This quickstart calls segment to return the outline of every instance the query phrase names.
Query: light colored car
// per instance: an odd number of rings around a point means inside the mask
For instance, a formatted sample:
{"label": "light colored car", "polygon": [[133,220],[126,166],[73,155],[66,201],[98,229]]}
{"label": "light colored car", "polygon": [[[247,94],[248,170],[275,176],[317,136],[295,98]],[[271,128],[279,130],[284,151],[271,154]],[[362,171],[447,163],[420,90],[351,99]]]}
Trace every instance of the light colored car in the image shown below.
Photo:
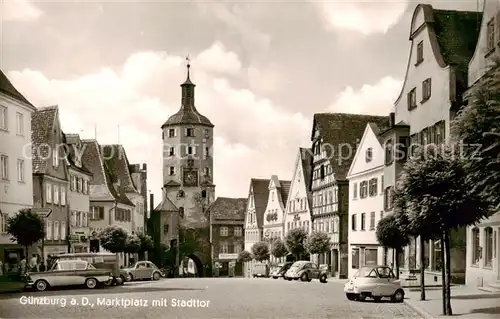
{"label": "light colored car", "polygon": [[34,288],[38,291],[44,291],[51,287],[85,285],[88,289],[93,289],[100,285],[111,280],[113,280],[112,271],[107,269],[97,269],[89,262],[81,260],[62,260],[55,262],[50,270],[46,272],[38,272],[28,273],[26,276],[27,283],[26,288]]}
{"label": "light colored car", "polygon": [[400,281],[396,279],[392,270],[386,266],[366,266],[360,268],[352,278],[345,284],[344,289],[347,299],[363,301],[368,297],[372,298],[376,301],[380,301],[384,297],[388,297],[394,302],[403,302],[405,294]]}
{"label": "light colored car", "polygon": [[298,280],[310,282],[313,279],[319,279],[320,282],[325,283],[327,282],[327,273],[319,268],[317,264],[309,261],[297,261],[287,270],[283,277],[286,280]]}
{"label": "light colored car", "polygon": [[149,279],[155,280],[159,280],[163,276],[161,270],[153,263],[149,261],[140,261],[133,264],[132,266],[122,269],[122,272],[126,272],[127,276],[126,281],[140,280]]}
{"label": "light colored car", "polygon": [[291,266],[294,263],[290,262],[284,262],[286,263],[281,263],[276,266],[272,267],[270,272],[270,276],[274,279],[279,279],[277,278],[283,277],[286,272]]}

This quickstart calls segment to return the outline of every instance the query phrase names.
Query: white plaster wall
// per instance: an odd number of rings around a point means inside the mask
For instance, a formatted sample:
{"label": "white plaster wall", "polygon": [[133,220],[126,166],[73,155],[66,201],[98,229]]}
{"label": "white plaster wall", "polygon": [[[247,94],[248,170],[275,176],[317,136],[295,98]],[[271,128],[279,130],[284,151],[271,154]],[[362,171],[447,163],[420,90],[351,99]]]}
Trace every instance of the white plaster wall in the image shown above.
{"label": "white plaster wall", "polygon": [[[472,265],[473,244],[472,239],[472,231],[473,227],[468,227],[466,241],[466,284],[472,286],[479,286],[481,285],[486,286],[500,281],[500,267],[499,260],[500,246],[499,248],[500,240],[499,236],[500,234],[500,227],[496,226],[492,226],[494,233],[493,240],[497,242],[493,244],[493,254],[492,267],[490,268],[484,266],[485,260],[484,258],[485,254],[485,243],[484,228],[486,227],[478,226],[479,230],[480,246],[483,247],[482,255],[478,265]],[[496,214],[493,218],[500,219],[500,214]]]}

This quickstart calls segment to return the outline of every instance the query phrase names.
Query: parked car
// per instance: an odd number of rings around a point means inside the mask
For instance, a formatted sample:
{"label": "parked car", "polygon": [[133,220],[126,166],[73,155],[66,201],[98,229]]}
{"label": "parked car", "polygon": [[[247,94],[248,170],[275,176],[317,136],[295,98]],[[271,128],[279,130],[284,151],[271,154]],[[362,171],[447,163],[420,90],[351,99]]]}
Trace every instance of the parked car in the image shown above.
{"label": "parked car", "polygon": [[127,275],[126,280],[129,281],[149,279],[154,280],[159,280],[160,278],[165,276],[159,268],[153,263],[149,261],[140,261],[135,263],[129,267],[122,269]]}
{"label": "parked car", "polygon": [[384,297],[388,297],[394,302],[403,302],[405,294],[400,281],[396,279],[392,269],[386,266],[366,266],[360,268],[350,280],[345,284],[344,291],[348,300],[356,300],[363,301],[368,297],[372,298],[377,301],[379,301]]}
{"label": "parked car", "polygon": [[252,274],[253,278],[262,277],[269,277],[269,267],[267,264],[263,263],[257,263],[253,265]]}
{"label": "parked car", "polygon": [[319,269],[318,265],[312,262],[308,261],[297,261],[287,270],[283,277],[286,280],[296,280],[301,279],[301,281],[306,281],[310,282],[313,279],[317,279],[321,281],[319,282],[326,283],[327,281],[327,273],[323,270]]}
{"label": "parked car", "polygon": [[270,274],[270,276],[274,279],[278,279],[279,277],[283,277],[286,272],[291,266],[294,263],[292,262],[284,262],[286,263],[281,263],[271,269]]}
{"label": "parked car", "polygon": [[26,278],[27,281],[26,288],[34,288],[38,291],[45,291],[50,287],[67,286],[84,285],[90,289],[94,289],[100,285],[113,279],[112,271],[107,269],[97,269],[89,262],[81,260],[59,260],[54,263],[49,271],[43,272],[39,272],[27,273]]}

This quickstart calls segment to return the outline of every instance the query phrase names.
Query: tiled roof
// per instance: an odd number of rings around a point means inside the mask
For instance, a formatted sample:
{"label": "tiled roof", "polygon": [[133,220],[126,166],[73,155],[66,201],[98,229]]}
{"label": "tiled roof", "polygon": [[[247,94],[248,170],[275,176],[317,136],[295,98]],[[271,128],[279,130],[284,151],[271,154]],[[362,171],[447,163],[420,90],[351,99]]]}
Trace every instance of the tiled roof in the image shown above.
{"label": "tiled roof", "polygon": [[82,163],[93,173],[93,177],[90,182],[90,185],[103,186],[107,186],[111,195],[116,201],[133,207],[134,205],[127,197],[124,192],[122,187],[118,187],[117,191],[113,184],[111,175],[107,166],[105,163],[101,153],[101,147],[96,140],[81,140],[85,148],[82,157]]}
{"label": "tiled roof", "polygon": [[312,210],[312,197],[311,186],[312,182],[313,162],[312,150],[307,148],[300,148],[301,163],[304,176],[304,180],[306,187],[308,202],[311,212]]}
{"label": "tiled roof", "polygon": [[92,175],[92,171],[91,173],[89,169],[88,170],[82,161],[81,166],[82,167],[78,167],[75,163],[75,145],[76,145],[80,142],[81,142],[80,138],[78,134],[65,134],[63,131],[63,139],[65,143],[68,147],[66,148],[67,152],[66,156],[67,162],[71,168],[75,169],[83,173],[90,175]]}
{"label": "tiled roof", "polygon": [[291,186],[291,181],[286,181],[280,180],[280,186],[279,190],[281,195],[282,201],[283,204],[286,205],[286,202],[288,198],[289,193]]}
{"label": "tiled roof", "polygon": [[373,123],[369,123],[366,125],[370,126],[370,127],[377,139],[381,146],[382,144],[383,146],[383,139],[380,135],[381,131],[378,126],[377,124]]}
{"label": "tiled roof", "polygon": [[245,213],[248,199],[246,198],[236,198],[218,197],[210,207],[209,206],[208,212],[211,214],[212,220],[239,220],[243,221],[245,217]]}
{"label": "tiled roof", "polygon": [[179,210],[168,197],[164,194],[163,193],[163,197],[162,202],[153,210],[158,212],[161,211],[165,211],[178,212]]}
{"label": "tiled roof", "polygon": [[[323,140],[323,144],[329,144],[331,147],[326,147],[327,155],[330,159],[330,163],[332,166],[334,175],[336,180],[345,180],[348,171],[367,124],[371,122],[376,124],[379,127],[389,127],[389,117],[385,116],[379,116],[339,113],[318,113],[314,115],[314,120],[313,131],[316,126],[319,128],[320,136]],[[338,154],[341,152],[349,152],[346,154]],[[332,147],[334,153],[332,154]]]}
{"label": "tiled roof", "polygon": [[263,226],[263,222],[265,210],[267,206],[269,194],[269,187],[270,179],[261,179],[251,178],[250,188],[254,190],[253,191],[255,208],[256,212],[258,228]]}
{"label": "tiled roof", "polygon": [[43,174],[46,170],[47,160],[51,160],[50,149],[52,146],[52,136],[54,125],[58,115],[58,106],[52,106],[50,107],[40,108],[32,113],[31,126],[32,150],[32,168],[34,174]]}
{"label": "tiled roof", "polygon": [[130,193],[137,192],[137,190],[132,179],[129,168],[129,162],[127,158],[126,153],[122,145],[113,145],[102,145],[102,151],[105,162],[111,174],[113,181],[119,181],[121,186],[125,192]]}
{"label": "tiled roof", "polygon": [[18,101],[33,107],[33,105],[18,91],[10,81],[6,75],[0,69],[0,93],[2,93]]}

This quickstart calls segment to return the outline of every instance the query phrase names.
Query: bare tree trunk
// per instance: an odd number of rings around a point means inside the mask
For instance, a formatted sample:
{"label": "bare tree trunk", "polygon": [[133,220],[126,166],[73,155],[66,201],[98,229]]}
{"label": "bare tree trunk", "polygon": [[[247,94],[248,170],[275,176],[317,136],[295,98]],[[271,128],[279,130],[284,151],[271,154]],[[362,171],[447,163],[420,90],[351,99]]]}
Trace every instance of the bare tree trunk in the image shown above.
{"label": "bare tree trunk", "polygon": [[446,264],[445,262],[446,270],[446,303],[447,315],[450,316],[453,314],[451,306],[451,253],[450,238],[450,234],[449,230],[445,230],[445,258]]}
{"label": "bare tree trunk", "polygon": [[422,236],[420,236],[420,277],[421,297],[420,295],[421,300],[425,300],[426,298],[425,285],[425,242]]}
{"label": "bare tree trunk", "polygon": [[400,248],[396,248],[394,249],[395,259],[394,263],[395,265],[396,279],[399,279],[399,260]]}
{"label": "bare tree trunk", "polygon": [[447,294],[446,285],[446,280],[445,259],[445,255],[444,251],[445,247],[445,239],[446,235],[444,230],[441,236],[441,265],[442,285],[442,305],[443,315],[447,315],[446,298],[446,292]]}

